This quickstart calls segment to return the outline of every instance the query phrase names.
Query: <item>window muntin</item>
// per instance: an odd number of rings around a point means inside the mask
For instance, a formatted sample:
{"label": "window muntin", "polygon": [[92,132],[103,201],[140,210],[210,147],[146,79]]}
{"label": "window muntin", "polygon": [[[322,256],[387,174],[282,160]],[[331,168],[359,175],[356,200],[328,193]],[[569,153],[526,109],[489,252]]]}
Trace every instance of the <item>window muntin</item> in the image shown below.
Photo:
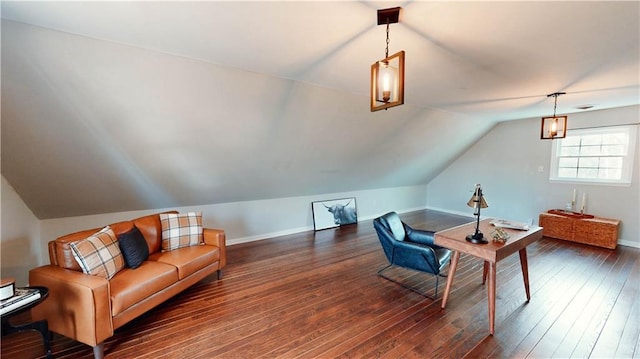
{"label": "window muntin", "polygon": [[550,180],[555,181],[580,182],[629,185],[631,183],[632,167],[634,158],[636,130],[635,126],[615,126],[590,129],[570,130],[565,138],[553,142],[552,151]]}

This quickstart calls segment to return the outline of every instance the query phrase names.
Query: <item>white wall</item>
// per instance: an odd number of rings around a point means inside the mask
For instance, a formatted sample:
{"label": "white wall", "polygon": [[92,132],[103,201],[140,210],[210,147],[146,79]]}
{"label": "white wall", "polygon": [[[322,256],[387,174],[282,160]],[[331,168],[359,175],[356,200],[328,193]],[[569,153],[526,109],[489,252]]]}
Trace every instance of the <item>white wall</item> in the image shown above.
{"label": "white wall", "polygon": [[[428,185],[427,207],[471,215],[472,210],[466,206],[475,182],[481,184],[490,208],[482,210],[482,216],[503,218],[526,222],[532,219],[537,224],[539,213],[555,208],[564,208],[566,202],[571,201],[571,192],[576,187],[578,194],[578,204],[581,204],[582,193],[587,192],[587,212],[598,216],[619,219],[623,222],[619,234],[619,244],[640,247],[640,204],[639,177],[640,145],[637,145],[631,186],[613,186],[553,183],[548,180],[552,141],[539,139],[540,118],[502,122],[470,148]],[[640,105],[621,108],[580,113],[569,115],[568,124],[569,129],[606,125],[638,123]]]}
{"label": "white wall", "polygon": [[[269,200],[249,201],[177,208],[169,208],[165,210],[178,210],[182,212],[194,210],[203,212],[203,226],[210,228],[220,228],[225,230],[229,245],[304,231],[313,230],[313,223],[311,201],[335,199],[355,196],[359,221],[372,218],[390,211],[406,212],[426,208],[426,186],[416,186],[347,192],[309,196],[282,198]],[[163,211],[163,209],[135,211],[55,219],[40,220],[41,236],[42,264],[48,263],[48,255],[47,242],[63,235],[85,229],[95,228],[119,221],[133,219],[144,215]]]}
{"label": "white wall", "polygon": [[17,286],[24,286],[28,284],[28,271],[41,263],[41,256],[42,250],[39,233],[39,221],[24,203],[10,184],[2,176],[1,189],[1,231],[0,248],[1,278],[10,277],[16,279]]}

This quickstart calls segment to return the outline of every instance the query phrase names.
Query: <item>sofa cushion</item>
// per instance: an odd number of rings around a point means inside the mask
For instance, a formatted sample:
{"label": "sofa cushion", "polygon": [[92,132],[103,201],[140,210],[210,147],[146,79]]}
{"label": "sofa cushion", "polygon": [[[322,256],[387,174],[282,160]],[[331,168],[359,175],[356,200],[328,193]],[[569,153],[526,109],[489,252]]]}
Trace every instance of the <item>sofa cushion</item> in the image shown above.
{"label": "sofa cushion", "polygon": [[177,267],[163,263],[151,261],[145,261],[135,270],[126,267],[109,281],[111,298],[112,315],[115,316],[139,302],[160,291],[165,289],[178,281]]}
{"label": "sofa cushion", "polygon": [[[149,249],[149,254],[161,251],[162,229],[159,214],[152,214],[135,219],[133,222],[136,228],[138,228],[144,237],[147,242]],[[177,214],[177,211],[170,211],[164,213],[172,213]]]}
{"label": "sofa cushion", "polygon": [[118,235],[118,242],[126,263],[128,267],[134,269],[140,266],[149,256],[149,250],[145,239],[139,230],[135,227],[129,231]]}
{"label": "sofa cushion", "polygon": [[[98,232],[102,228],[93,228],[95,229],[84,230],[59,237],[53,241],[51,241],[49,247],[50,263],[66,269],[70,269],[78,271],[83,271],[74,257],[70,245],[71,243],[82,240]],[[133,222],[129,221],[125,221],[111,224],[109,226],[114,232],[116,236],[129,230],[133,227]]]}
{"label": "sofa cushion", "polygon": [[107,226],[98,232],[82,240],[70,243],[70,246],[74,257],[84,273],[110,279],[119,271],[124,268],[125,262],[119,247],[117,238],[111,227]]}
{"label": "sofa cushion", "polygon": [[169,251],[180,248],[203,244],[202,212],[189,212],[184,214],[178,214],[166,213],[160,214],[160,218],[162,229],[162,251]]}
{"label": "sofa cushion", "polygon": [[186,247],[166,252],[158,252],[150,255],[149,260],[169,264],[176,267],[178,271],[178,276],[180,280],[185,278],[203,268],[220,260],[220,250],[218,247],[209,245],[204,245],[200,246],[196,246]]}

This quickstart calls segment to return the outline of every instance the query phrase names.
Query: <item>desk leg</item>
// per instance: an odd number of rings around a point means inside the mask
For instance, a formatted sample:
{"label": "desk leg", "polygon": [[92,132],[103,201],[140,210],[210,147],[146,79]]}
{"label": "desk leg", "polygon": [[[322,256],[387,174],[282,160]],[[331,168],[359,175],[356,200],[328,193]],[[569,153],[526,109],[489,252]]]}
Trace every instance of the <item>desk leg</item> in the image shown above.
{"label": "desk leg", "polygon": [[483,271],[483,275],[482,284],[484,285],[486,282],[487,276],[489,269],[489,263],[488,261],[484,261]]}
{"label": "desk leg", "polygon": [[495,310],[496,288],[496,262],[484,262],[489,264],[489,271],[488,276],[489,276],[488,297],[488,306],[489,324],[490,334],[494,336],[495,328]]}
{"label": "desk leg", "polygon": [[530,291],[528,273],[528,265],[526,248],[522,248],[519,252],[521,267],[523,275],[525,289],[527,301],[528,303],[530,300]]}
{"label": "desk leg", "polygon": [[459,261],[460,256],[460,252],[454,250],[449,267],[449,271],[445,290],[441,306],[443,310],[446,306],[447,301],[454,277],[455,272]]}

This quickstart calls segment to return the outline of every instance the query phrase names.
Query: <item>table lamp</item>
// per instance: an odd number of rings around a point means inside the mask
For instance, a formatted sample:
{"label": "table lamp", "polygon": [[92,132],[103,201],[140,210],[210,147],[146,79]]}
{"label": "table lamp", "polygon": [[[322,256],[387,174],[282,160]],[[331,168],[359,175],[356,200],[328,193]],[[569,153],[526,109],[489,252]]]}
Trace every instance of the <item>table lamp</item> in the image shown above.
{"label": "table lamp", "polygon": [[480,215],[480,209],[489,207],[483,196],[481,186],[480,184],[476,184],[475,188],[474,193],[471,198],[467,203],[467,206],[474,208],[474,214],[477,218],[475,233],[470,235],[466,236],[466,241],[476,244],[486,244],[489,242],[484,237],[482,231],[481,233],[479,229]]}

